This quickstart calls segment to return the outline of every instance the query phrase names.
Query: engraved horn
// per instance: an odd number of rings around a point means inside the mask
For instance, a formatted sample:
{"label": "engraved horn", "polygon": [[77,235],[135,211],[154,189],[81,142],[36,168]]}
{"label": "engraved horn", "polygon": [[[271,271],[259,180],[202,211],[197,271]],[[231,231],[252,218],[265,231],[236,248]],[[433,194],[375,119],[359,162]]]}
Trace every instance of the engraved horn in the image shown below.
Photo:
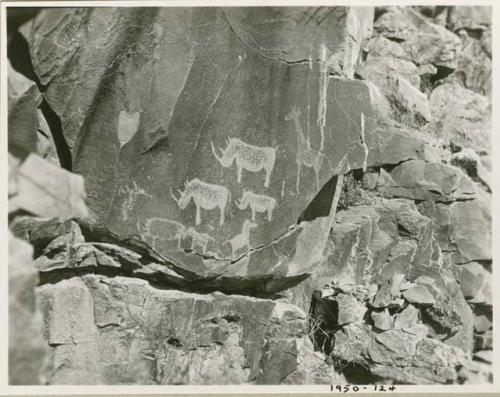
{"label": "engraved horn", "polygon": [[[173,199],[177,204],[180,198],[179,196],[179,199],[175,198],[174,194],[173,193],[171,187],[170,189],[170,194]],[[181,194],[182,196],[182,193],[179,189],[178,191],[180,195]]]}
{"label": "engraved horn", "polygon": [[[214,155],[219,162],[222,162],[222,154],[221,156],[217,155],[216,150],[216,149],[211,141],[211,145],[212,151]],[[222,151],[221,149],[221,153],[223,153]]]}

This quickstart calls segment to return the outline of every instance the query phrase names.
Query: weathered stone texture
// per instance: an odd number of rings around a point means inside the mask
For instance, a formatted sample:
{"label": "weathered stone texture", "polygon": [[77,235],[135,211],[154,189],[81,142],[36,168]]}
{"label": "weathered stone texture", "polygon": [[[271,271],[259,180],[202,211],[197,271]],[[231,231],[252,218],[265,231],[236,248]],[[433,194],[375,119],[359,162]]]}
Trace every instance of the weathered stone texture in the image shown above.
{"label": "weathered stone texture", "polygon": [[152,288],[145,281],[120,277],[114,278],[88,275],[81,278],[75,277],[53,285],[47,284],[38,288],[38,293],[45,316],[45,336],[50,346],[55,369],[49,382],[59,384],[223,384],[246,383],[267,384],[290,383],[329,383],[341,380],[319,355],[313,352],[311,343],[307,338],[307,320],[304,312],[289,304],[241,296],[226,296],[222,294],[200,295]]}

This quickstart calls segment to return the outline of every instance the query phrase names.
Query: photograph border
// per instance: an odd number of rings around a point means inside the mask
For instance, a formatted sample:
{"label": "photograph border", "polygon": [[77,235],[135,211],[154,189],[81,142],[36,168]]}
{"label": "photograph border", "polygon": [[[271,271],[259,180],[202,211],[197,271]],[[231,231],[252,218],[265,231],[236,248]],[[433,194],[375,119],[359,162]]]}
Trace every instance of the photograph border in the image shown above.
{"label": "photograph border", "polygon": [[[493,83],[492,100],[492,161],[493,165],[492,212],[492,226],[493,264],[493,287],[494,379],[493,385],[428,385],[420,386],[398,385],[395,392],[384,392],[395,396],[403,393],[428,394],[439,393],[444,396],[464,393],[480,396],[476,393],[500,394],[500,349],[498,340],[500,336],[500,285],[498,264],[500,257],[500,203],[496,193],[500,187],[499,153],[500,141],[500,125],[498,111],[499,91],[498,82],[498,58],[500,50],[499,28],[500,24],[500,2],[482,0],[470,1],[397,1],[390,0],[348,1],[247,0],[206,0],[202,1],[188,0],[183,1],[167,0],[159,1],[2,1],[0,19],[1,30],[0,35],[0,108],[1,131],[0,148],[3,154],[0,158],[0,167],[2,174],[0,181],[0,189],[3,193],[0,199],[2,228],[0,234],[0,262],[2,267],[0,307],[0,395],[62,395],[77,394],[84,395],[107,394],[134,395],[221,394],[245,396],[256,394],[279,396],[285,393],[304,397],[307,393],[340,393],[334,389],[332,392],[330,385],[288,385],[264,386],[242,385],[218,386],[191,385],[179,386],[140,386],[136,385],[124,386],[8,386],[8,214],[7,186],[8,178],[7,137],[7,74],[6,53],[7,41],[6,12],[8,7],[150,7],[241,6],[328,6],[341,5],[360,6],[395,5],[473,5],[492,7],[493,32],[492,51],[492,79]],[[360,390],[357,394],[374,392],[372,390]]]}

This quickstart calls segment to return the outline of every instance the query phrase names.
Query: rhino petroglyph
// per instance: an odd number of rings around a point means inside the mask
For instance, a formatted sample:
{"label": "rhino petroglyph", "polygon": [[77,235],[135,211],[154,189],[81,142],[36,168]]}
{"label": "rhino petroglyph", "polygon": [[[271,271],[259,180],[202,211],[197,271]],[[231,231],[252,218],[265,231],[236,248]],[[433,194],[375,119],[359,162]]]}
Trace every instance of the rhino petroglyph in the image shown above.
{"label": "rhino petroglyph", "polygon": [[219,223],[221,227],[225,221],[225,210],[227,205],[230,201],[231,197],[230,191],[224,186],[207,183],[196,178],[188,182],[185,182],[184,187],[185,187],[184,191],[178,190],[179,198],[176,198],[171,190],[171,195],[178,205],[181,210],[185,209],[192,199],[196,208],[196,225],[201,224],[201,209],[210,210],[218,208],[220,211]]}
{"label": "rhino petroglyph", "polygon": [[325,159],[331,165],[329,158],[323,152],[311,149],[310,138],[305,136],[302,129],[299,118],[301,114],[300,109],[294,106],[291,110],[284,118],[287,122],[293,120],[295,125],[297,141],[297,150],[296,157],[297,169],[296,188],[296,192],[300,193],[300,179],[302,167],[311,168],[315,171],[316,188],[319,189],[319,175],[322,165]]}
{"label": "rhino petroglyph", "polygon": [[250,207],[252,214],[252,221],[255,221],[256,213],[260,213],[267,212],[267,217],[268,221],[272,221],[272,214],[274,209],[276,208],[277,202],[274,198],[269,196],[256,194],[251,191],[244,190],[243,194],[239,202],[236,202],[236,206],[241,210],[245,210],[246,208]]}
{"label": "rhino petroglyph", "polygon": [[212,151],[216,159],[223,167],[228,168],[235,162],[237,169],[237,182],[241,183],[243,169],[253,173],[265,170],[265,179],[264,186],[269,187],[271,175],[276,160],[277,148],[267,147],[260,147],[245,143],[237,138],[228,138],[226,142],[226,147],[224,150],[220,149],[222,155],[218,156],[215,146],[211,142]]}
{"label": "rhino petroglyph", "polygon": [[243,249],[251,247],[250,242],[250,230],[259,226],[255,223],[245,219],[242,226],[242,231],[231,239],[226,241],[225,244],[229,243],[231,245],[232,257],[233,260],[236,259],[238,251],[240,251]]}

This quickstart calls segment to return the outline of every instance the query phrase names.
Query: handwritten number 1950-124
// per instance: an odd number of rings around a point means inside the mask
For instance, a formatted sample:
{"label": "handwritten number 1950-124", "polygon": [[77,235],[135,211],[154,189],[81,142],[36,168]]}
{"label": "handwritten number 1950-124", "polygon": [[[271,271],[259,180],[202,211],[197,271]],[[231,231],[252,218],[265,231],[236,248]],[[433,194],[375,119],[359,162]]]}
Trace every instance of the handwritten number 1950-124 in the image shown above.
{"label": "handwritten number 1950-124", "polygon": [[387,385],[389,386],[381,385],[376,385],[364,386],[352,385],[346,384],[348,385],[330,385],[330,391],[332,392],[336,391],[341,393],[354,392],[358,392],[362,390],[369,390],[379,392],[392,392],[396,389],[394,385]]}

